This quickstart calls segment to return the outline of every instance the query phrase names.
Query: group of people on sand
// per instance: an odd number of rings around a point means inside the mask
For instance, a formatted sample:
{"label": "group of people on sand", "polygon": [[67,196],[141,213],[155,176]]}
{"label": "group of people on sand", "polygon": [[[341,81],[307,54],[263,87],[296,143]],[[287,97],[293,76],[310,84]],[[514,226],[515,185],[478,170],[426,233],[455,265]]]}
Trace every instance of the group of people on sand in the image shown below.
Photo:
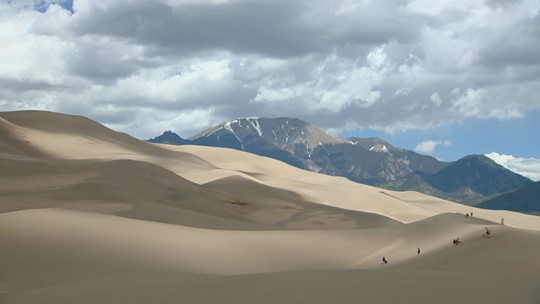
{"label": "group of people on sand", "polygon": [[[388,261],[384,255],[382,258],[382,262],[385,264],[389,263],[388,262]],[[421,250],[418,246],[417,250],[417,254],[418,256],[421,252]]]}
{"label": "group of people on sand", "polygon": [[[485,227],[485,233],[481,235],[484,237],[489,238],[491,235],[491,230],[487,227]],[[462,243],[462,242],[459,237],[454,239],[453,240],[453,244],[456,246]],[[388,261],[384,255],[382,258],[383,265],[388,263]],[[473,212],[469,213],[468,213],[464,216],[468,217],[472,217],[473,216]],[[417,248],[417,254],[419,255],[421,251],[420,248]],[[504,220],[505,219],[501,218],[501,225],[504,225]]]}

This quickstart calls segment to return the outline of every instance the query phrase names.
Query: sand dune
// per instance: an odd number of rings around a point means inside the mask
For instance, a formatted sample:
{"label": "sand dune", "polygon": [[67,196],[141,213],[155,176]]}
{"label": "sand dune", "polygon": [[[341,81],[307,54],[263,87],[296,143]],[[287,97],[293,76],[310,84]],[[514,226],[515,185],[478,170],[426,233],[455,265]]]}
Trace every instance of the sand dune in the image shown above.
{"label": "sand dune", "polygon": [[[403,227],[321,231],[238,231],[208,230],[122,218],[114,216],[54,209],[44,209],[14,212],[0,215],[0,239],[5,249],[0,254],[2,275],[0,283],[5,293],[3,297],[10,300],[36,299],[44,295],[53,302],[63,298],[76,299],[73,289],[80,290],[90,296],[101,293],[105,284],[116,284],[127,291],[123,294],[109,294],[103,303],[129,300],[142,303],[149,300],[146,296],[134,301],[133,285],[152,290],[153,284],[147,285],[149,278],[164,278],[169,285],[154,288],[164,288],[164,292],[156,293],[153,302],[165,301],[168,294],[182,290],[189,293],[186,286],[198,285],[202,288],[209,288],[213,283],[223,287],[219,292],[211,290],[225,302],[232,302],[235,298],[230,288],[247,299],[286,289],[283,280],[299,285],[286,291],[306,303],[320,300],[310,287],[324,284],[323,288],[345,303],[351,303],[360,299],[379,299],[389,289],[410,296],[399,303],[413,303],[423,298],[427,302],[439,297],[442,289],[450,297],[457,286],[440,287],[441,281],[476,288],[469,296],[474,296],[469,303],[503,303],[502,299],[511,300],[515,303],[534,303],[540,264],[535,258],[540,250],[540,232],[523,233],[512,228],[490,225],[494,235],[488,239],[480,235],[487,223],[477,219],[465,220],[460,216],[450,214],[442,215]],[[245,280],[255,280],[264,285],[251,285],[256,291],[243,289],[231,282],[241,283]],[[457,246],[451,244],[451,236],[461,236],[463,243]],[[384,254],[390,261],[389,265],[382,265],[379,258]],[[503,289],[493,288],[509,282],[515,282]],[[207,296],[203,293],[190,295],[190,299]],[[422,254],[416,254],[417,245],[422,247]],[[328,275],[335,277],[335,281],[325,281]],[[440,303],[453,303],[454,299],[448,299]],[[345,279],[355,281],[343,285]],[[403,287],[416,288],[404,292]],[[373,275],[378,283],[373,287]],[[301,296],[296,288],[306,293]],[[457,298],[465,298],[456,293]]]}
{"label": "sand dune", "polygon": [[[0,303],[357,303],[540,303],[540,218],[517,213],[477,209],[414,192],[394,192],[355,183],[346,179],[307,172],[270,159],[234,150],[205,147],[154,145],[108,129],[84,117],[37,111],[0,113]],[[483,237],[486,227],[493,232],[489,238]],[[456,246],[451,241],[459,237],[462,243]],[[390,262],[383,265],[381,257],[385,255]],[[506,225],[498,224],[503,217]]]}
{"label": "sand dune", "polygon": [[398,222],[377,214],[337,208],[315,203],[307,202],[297,193],[276,188],[239,176],[230,176],[204,184],[213,189],[218,189],[232,194],[242,199],[232,203],[237,211],[258,222],[265,223],[283,229],[289,228],[298,229],[320,229],[324,227],[330,227],[338,229],[368,228],[384,227],[401,224]]}
{"label": "sand dune", "polygon": [[[510,226],[534,229],[540,229],[537,217],[508,212],[491,211],[473,208],[414,192],[396,192],[354,183],[344,178],[327,176],[297,169],[275,160],[235,150],[204,147],[155,145],[139,141],[124,134],[113,131],[83,117],[36,111],[0,113],[0,116],[19,131],[6,137],[5,142],[25,138],[26,145],[50,158],[57,159],[107,161],[118,159],[128,159],[149,162],[168,169],[189,180],[198,184],[204,184],[220,179],[232,176],[240,176],[271,187],[297,193],[306,201],[338,208],[379,214],[404,223],[417,221],[444,212],[474,213],[484,218],[498,222],[501,218],[505,218],[505,223]],[[45,128],[41,131],[35,128]]]}
{"label": "sand dune", "polygon": [[392,191],[355,183],[342,177],[333,177],[306,171],[289,166],[278,161],[239,151],[230,149],[195,146],[176,146],[162,145],[167,148],[176,151],[191,153],[200,157],[221,169],[214,169],[210,175],[207,171],[192,170],[181,175],[197,183],[207,183],[217,178],[238,175],[266,185],[291,191],[299,194],[305,200],[339,208],[373,213],[386,216],[404,223],[409,223],[427,218],[442,213],[452,212],[464,214],[473,212],[475,216],[499,223],[501,218],[505,218],[505,224],[509,226],[530,229],[540,230],[539,217],[506,211],[497,211],[481,209],[455,203],[416,192],[411,191],[403,192]]}

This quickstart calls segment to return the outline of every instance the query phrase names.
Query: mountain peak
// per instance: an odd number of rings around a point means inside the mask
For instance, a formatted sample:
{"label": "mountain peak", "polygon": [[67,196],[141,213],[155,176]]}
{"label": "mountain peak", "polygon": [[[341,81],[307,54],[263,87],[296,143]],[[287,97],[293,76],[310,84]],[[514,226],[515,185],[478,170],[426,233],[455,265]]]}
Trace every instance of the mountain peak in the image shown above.
{"label": "mountain peak", "polygon": [[387,153],[390,154],[394,152],[399,152],[404,151],[404,149],[395,147],[387,142],[379,138],[375,137],[363,138],[352,137],[348,139],[352,144],[361,146],[363,148],[373,152]]}
{"label": "mountain peak", "polygon": [[181,145],[186,144],[189,142],[188,141],[184,139],[177,134],[171,131],[165,131],[160,135],[155,137],[148,140],[147,139],[148,142],[157,143],[171,144],[176,145]]}
{"label": "mountain peak", "polygon": [[244,149],[247,144],[255,138],[259,138],[269,142],[281,149],[292,152],[298,149],[298,145],[304,146],[306,151],[311,151],[317,146],[321,144],[344,143],[347,141],[334,136],[300,119],[283,117],[277,118],[243,117],[222,123],[204,131],[189,139],[192,140],[202,140],[211,136],[219,138],[222,137],[229,137],[231,141],[236,141]]}
{"label": "mountain peak", "polygon": [[484,155],[480,154],[471,154],[473,155],[468,155],[456,161],[457,164],[466,164],[467,168],[476,165],[488,166],[497,169],[504,170],[505,168],[497,163],[495,161],[488,157]]}
{"label": "mountain peak", "polygon": [[466,188],[477,193],[477,198],[481,198],[499,193],[510,191],[532,183],[529,179],[513,172],[499,165],[489,158],[483,155],[468,155],[445,167],[435,174],[422,174],[423,178],[435,187],[448,193],[460,191],[465,191]]}

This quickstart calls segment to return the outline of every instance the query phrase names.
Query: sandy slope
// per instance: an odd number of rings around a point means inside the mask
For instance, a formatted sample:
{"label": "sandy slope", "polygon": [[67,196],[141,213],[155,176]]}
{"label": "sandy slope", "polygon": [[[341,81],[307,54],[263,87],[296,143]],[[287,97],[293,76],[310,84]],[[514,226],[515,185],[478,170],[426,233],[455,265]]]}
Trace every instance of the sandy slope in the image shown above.
{"label": "sandy slope", "polygon": [[[194,172],[215,178],[247,175],[241,172],[221,169],[204,160],[193,153],[170,150],[136,140],[126,135],[112,131],[83,117],[33,111],[28,112],[2,113],[5,130],[2,142],[9,146],[16,142],[16,148],[2,150],[4,158],[0,158],[0,180],[5,181],[0,186],[0,193],[4,194],[4,203],[0,205],[0,211],[11,211],[29,208],[59,207],[117,214],[129,217],[208,228],[231,229],[284,229],[373,227],[395,222],[380,215],[352,212],[305,202],[300,196],[277,187],[269,188],[263,184],[269,191],[255,191],[257,195],[245,196],[239,189],[252,188],[258,184],[245,185],[239,180],[228,184],[199,186],[181,178]],[[250,180],[259,183],[256,179],[248,176]],[[280,167],[289,168],[283,164],[279,163]],[[296,196],[291,201],[290,195]]]}
{"label": "sandy slope", "polygon": [[8,159],[30,155],[41,155],[48,159],[108,161],[118,159],[128,159],[149,162],[165,168],[198,184],[203,184],[232,176],[239,176],[275,188],[294,192],[300,195],[303,200],[339,208],[373,213],[386,216],[405,223],[420,220],[444,212],[459,212],[464,214],[472,211],[478,216],[497,222],[503,217],[507,225],[526,228],[540,229],[537,218],[516,213],[492,211],[472,208],[414,192],[395,192],[354,183],[344,178],[322,175],[294,168],[278,161],[234,150],[203,147],[155,145],[142,142],[121,133],[115,132],[83,117],[36,111],[0,113],[0,118],[3,118],[2,141],[4,146],[10,146],[10,142],[17,141],[17,149],[21,151],[31,150],[32,153],[7,154]]}
{"label": "sandy slope", "polygon": [[480,209],[451,202],[412,191],[404,192],[398,192],[373,187],[352,182],[342,177],[332,177],[302,170],[286,165],[278,161],[230,149],[202,147],[198,146],[174,146],[162,145],[169,149],[194,154],[213,164],[220,169],[215,169],[211,172],[194,170],[181,175],[197,183],[207,183],[213,180],[224,176],[239,175],[273,187],[289,190],[298,193],[306,200],[345,209],[369,212],[384,215],[405,223],[416,221],[445,212],[468,213],[473,212],[475,216],[497,222],[504,218],[505,224],[510,226],[531,229],[540,229],[539,217],[504,211],[496,211]]}
{"label": "sandy slope", "polygon": [[[202,147],[152,145],[113,131],[83,117],[33,111],[0,114],[0,303],[540,303],[540,218],[511,212],[483,210],[461,205],[413,192],[394,192],[354,183],[343,178],[331,177],[297,169],[274,160],[232,150]],[[486,226],[494,233],[490,238],[482,237]],[[455,247],[451,241],[458,237],[464,242]],[[383,255],[391,262],[385,265],[380,262]],[[507,226],[497,224],[502,216]],[[475,217],[464,217],[472,211]]]}
{"label": "sandy slope", "polygon": [[[139,303],[186,300],[190,303],[233,302],[238,300],[271,303],[275,300],[323,303],[335,298],[341,303],[356,303],[363,298],[375,303],[383,299],[402,303],[429,303],[437,298],[437,303],[454,303],[456,297],[462,303],[536,303],[539,285],[540,262],[536,258],[540,250],[540,232],[524,232],[503,226],[491,226],[494,236],[488,239],[479,236],[487,223],[477,219],[468,219],[452,214],[442,215],[401,228],[390,228],[320,231],[240,231],[208,230],[122,218],[115,216],[54,209],[40,209],[0,214],[0,240],[6,250],[0,251],[1,267],[0,286],[4,293],[1,297],[8,303],[19,303],[39,299],[41,303],[75,302],[89,303],[98,299],[102,303],[132,302]],[[451,244],[450,237],[461,236],[463,243],[457,246]],[[382,265],[379,257],[384,254],[390,259],[390,264]],[[417,255],[415,246],[421,246],[422,253]]]}

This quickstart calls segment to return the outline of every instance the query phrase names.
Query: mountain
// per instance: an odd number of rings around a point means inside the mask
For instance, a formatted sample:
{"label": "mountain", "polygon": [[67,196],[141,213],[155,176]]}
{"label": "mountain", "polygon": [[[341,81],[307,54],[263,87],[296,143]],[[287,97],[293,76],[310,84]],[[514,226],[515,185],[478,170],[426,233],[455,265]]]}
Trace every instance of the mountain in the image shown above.
{"label": "mountain", "polygon": [[320,166],[311,160],[311,155],[319,146],[345,143],[346,140],[335,137],[299,119],[293,118],[240,118],[206,130],[190,138],[192,144],[201,145],[233,148],[280,160],[297,167],[317,172],[321,170]]}
{"label": "mountain", "polygon": [[463,158],[442,169],[435,174],[419,173],[427,182],[436,188],[446,192],[454,192],[464,188],[470,188],[470,190],[481,195],[486,196],[492,195],[495,193],[509,191],[530,183],[530,180],[503,167],[484,155],[471,155]]}
{"label": "mountain", "polygon": [[532,183],[524,187],[514,191],[509,192],[483,202],[476,206],[478,207],[488,209],[500,210],[500,209],[520,212],[540,214],[540,181],[538,182]]}
{"label": "mountain", "polygon": [[[430,173],[419,171],[415,172],[402,181],[403,185],[399,187],[389,187],[398,190],[415,190],[437,196],[446,196],[456,201],[472,205],[475,205],[489,197],[520,188],[531,183],[532,181],[503,167],[484,155],[470,155],[456,161],[434,173]],[[416,175],[416,182],[411,182]]]}
{"label": "mountain", "polygon": [[321,168],[320,172],[332,175],[344,176],[354,181],[367,184],[379,186],[395,181],[403,179],[412,173],[419,170],[429,173],[434,173],[449,164],[437,160],[432,157],[418,154],[412,151],[395,147],[388,143],[378,138],[369,138],[365,139],[355,138],[349,138],[347,143],[343,143],[331,145],[322,145],[316,149],[311,157]]}
{"label": "mountain", "polygon": [[263,118],[251,117],[237,119],[223,123],[208,129],[188,139],[184,139],[169,131],[148,141],[157,143],[184,144],[232,148],[276,159],[300,168],[329,175],[345,177],[356,182],[401,191],[412,190],[472,205],[484,200],[489,197],[522,187],[532,182],[526,178],[516,174],[495,163],[486,157],[477,155],[469,156],[454,162],[442,162],[430,156],[422,155],[410,150],[396,147],[379,138],[338,138],[304,121],[294,118]]}
{"label": "mountain", "polygon": [[184,139],[175,133],[171,131],[165,131],[164,133],[158,136],[151,139],[147,140],[148,142],[157,143],[176,145],[182,145],[189,144],[189,140]]}
{"label": "mountain", "polygon": [[297,167],[331,175],[345,176],[354,181],[373,185],[388,182],[404,176],[418,170],[431,173],[436,172],[447,164],[432,157],[421,155],[411,151],[395,147],[379,138],[351,138],[345,139],[336,137],[304,121],[294,118],[239,118],[208,129],[186,140],[169,131],[147,141],[158,143],[165,143],[181,145],[186,144],[232,148],[280,160]]}

